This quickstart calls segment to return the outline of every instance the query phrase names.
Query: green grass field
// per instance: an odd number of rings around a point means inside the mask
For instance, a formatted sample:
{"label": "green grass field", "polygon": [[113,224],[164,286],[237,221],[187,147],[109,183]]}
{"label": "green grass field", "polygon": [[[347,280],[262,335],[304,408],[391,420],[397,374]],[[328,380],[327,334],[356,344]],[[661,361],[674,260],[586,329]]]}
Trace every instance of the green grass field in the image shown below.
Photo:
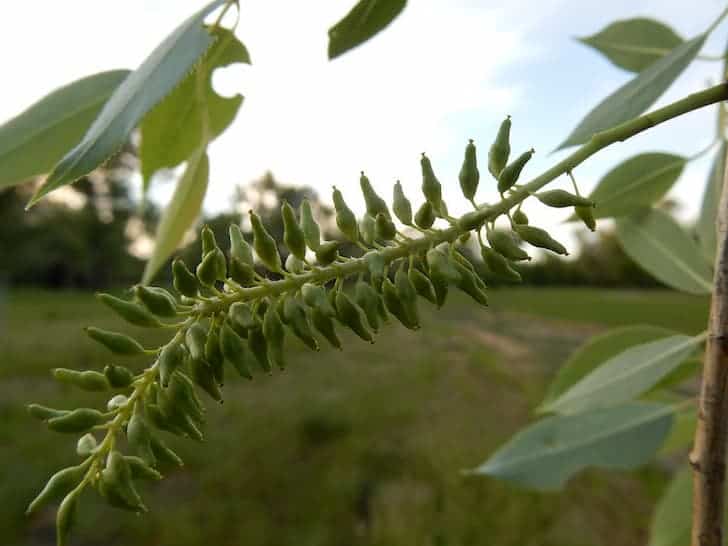
{"label": "green grass field", "polygon": [[[632,474],[589,471],[572,480],[562,494],[539,494],[521,491],[489,479],[462,479],[458,471],[478,464],[528,420],[553,372],[579,343],[610,326],[648,322],[692,333],[704,329],[708,300],[670,293],[550,289],[493,290],[491,308],[483,309],[456,293],[439,313],[423,306],[424,329],[414,333],[392,323],[371,346],[345,334],[345,351],[308,352],[296,341],[290,341],[290,369],[249,382],[231,376],[227,382],[225,405],[210,402],[206,443],[200,444],[169,438],[188,465],[143,492],[151,512],[142,518],[108,508],[93,494],[87,494],[73,545],[199,545],[438,545],[558,546],[643,545],[652,505],[663,484],[662,472],[654,466]],[[0,470],[0,534],[5,545],[43,546],[53,544],[52,509],[27,519],[23,508],[52,471],[75,462],[75,438],[56,435],[28,417],[23,404],[32,401],[60,407],[104,403],[101,395],[79,394],[48,379],[50,367],[101,368],[110,357],[85,338],[79,327],[89,324],[120,330],[120,324],[86,293],[12,292],[0,311]]]}

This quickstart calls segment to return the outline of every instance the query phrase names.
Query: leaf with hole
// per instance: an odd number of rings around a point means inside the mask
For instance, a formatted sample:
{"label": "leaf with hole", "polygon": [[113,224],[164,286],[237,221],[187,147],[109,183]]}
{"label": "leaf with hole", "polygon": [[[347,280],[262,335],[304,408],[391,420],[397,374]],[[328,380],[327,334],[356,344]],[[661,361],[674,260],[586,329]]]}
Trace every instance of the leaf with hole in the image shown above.
{"label": "leaf with hole", "polygon": [[683,362],[697,347],[703,340],[702,336],[694,337],[682,335],[674,335],[669,337],[652,341],[631,347],[607,360],[563,393],[559,397],[543,407],[543,411],[564,414],[573,414],[615,405],[634,399],[654,386],[664,377]]}
{"label": "leaf with hole", "polygon": [[158,270],[172,254],[181,242],[185,233],[193,224],[199,215],[207,188],[209,173],[209,163],[205,147],[197,150],[188,161],[183,175],[178,182],[171,200],[163,213],[156,233],[154,250],[146,265],[143,276],[142,284],[149,283]]}
{"label": "leaf with hole", "polygon": [[541,411],[589,374],[601,364],[630,347],[667,337],[674,334],[672,331],[654,326],[640,325],[613,329],[601,335],[594,336],[578,348],[560,368],[547,390],[545,397],[537,411]]}
{"label": "leaf with hole", "polygon": [[615,469],[632,469],[648,461],[660,446],[669,432],[672,422],[673,407],[667,405],[642,402],[635,402],[619,406],[568,416],[556,416],[548,417],[520,431],[484,463],[468,473],[487,475],[536,490],[556,490],[563,486],[568,479],[581,470],[588,467]]}
{"label": "leaf with hole", "polygon": [[670,86],[697,55],[707,36],[703,34],[675,48],[671,52],[650,65],[628,82],[608,96],[598,105],[592,109],[558,148],[560,149],[586,142],[595,134],[623,123],[638,116],[648,109]]}
{"label": "leaf with hole", "polygon": [[129,70],[114,70],[96,74],[80,79],[53,91],[29,107],[19,115],[0,126],[0,189],[23,182],[33,177],[48,172],[63,155],[80,140],[105,103],[114,91],[129,74]]}
{"label": "leaf with hole", "polygon": [[141,168],[145,190],[148,186],[151,176],[159,169],[173,167],[185,161],[203,142],[203,116],[208,116],[209,128],[208,141],[212,140],[226,129],[233,121],[243,101],[242,95],[238,94],[231,97],[223,97],[217,94],[212,85],[212,75],[216,69],[236,63],[251,64],[248,51],[229,29],[218,28],[211,31],[215,42],[189,75],[145,117],[141,125],[141,143],[140,150]]}
{"label": "leaf with hole", "polygon": [[616,235],[621,245],[629,257],[658,280],[676,289],[693,294],[709,294],[712,289],[712,275],[709,267],[696,243],[666,212],[656,209],[649,209],[633,215],[616,219]]}
{"label": "leaf with hole", "polygon": [[328,53],[329,59],[333,59],[368,40],[388,26],[401,12],[406,5],[406,0],[360,0],[346,16],[329,29],[329,38]]}
{"label": "leaf with hole", "polygon": [[190,70],[212,43],[213,39],[203,24],[204,19],[215,9],[223,4],[225,0],[214,0],[175,29],[145,60],[142,64],[123,81],[111,96],[80,142],[55,165],[43,186],[38,189],[28,205],[32,206],[50,192],[64,185],[72,183],[101,165],[125,143],[131,133],[146,113],[172,91]]}
{"label": "leaf with hole", "polygon": [[613,22],[596,34],[578,39],[582,43],[592,47],[603,54],[615,65],[628,71],[639,72],[658,60],[671,50],[683,43],[683,39],[668,26],[652,19],[644,18],[635,18]]}

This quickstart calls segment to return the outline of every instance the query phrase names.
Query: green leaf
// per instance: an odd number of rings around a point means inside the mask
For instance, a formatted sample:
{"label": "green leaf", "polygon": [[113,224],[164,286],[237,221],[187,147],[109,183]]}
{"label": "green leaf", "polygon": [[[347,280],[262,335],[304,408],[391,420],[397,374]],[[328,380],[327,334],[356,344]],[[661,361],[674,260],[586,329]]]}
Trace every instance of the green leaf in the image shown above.
{"label": "green leaf", "polygon": [[0,126],[0,189],[14,185],[49,171],[53,166],[83,135],[106,101],[130,72],[126,70],[115,70],[100,73],[80,79],[50,93],[17,116]]}
{"label": "green leaf", "polygon": [[[251,64],[248,51],[229,29],[217,28],[212,33],[215,38],[215,42],[193,72],[145,117],[141,125],[141,145],[140,149],[141,167],[145,190],[153,173],[159,169],[173,167],[185,161],[203,142],[203,115],[209,116],[209,140],[213,139],[225,130],[233,121],[243,100],[242,95],[238,94],[229,98],[218,95],[212,87],[212,74],[215,69],[237,63]],[[199,77],[204,82],[203,95],[198,97]]]}
{"label": "green leaf", "polygon": [[406,5],[406,0],[360,0],[345,17],[328,30],[329,40],[328,53],[329,59],[333,59],[371,38],[385,28],[399,15]]}
{"label": "green leaf", "polygon": [[619,218],[616,222],[616,235],[626,253],[639,265],[658,280],[674,288],[693,294],[706,294],[711,292],[712,288],[711,282],[712,276],[710,269],[697,245],[690,237],[666,212],[656,209],[648,209],[632,216]]}
{"label": "green leaf", "polygon": [[652,341],[629,348],[606,361],[566,391],[557,399],[543,407],[543,411],[564,414],[573,414],[614,405],[631,400],[648,390],[684,361],[703,340],[703,336],[693,337],[682,335],[676,335]]}
{"label": "green leaf", "polygon": [[667,438],[661,448],[658,455],[673,455],[675,452],[684,450],[693,444],[697,422],[697,410],[694,406],[675,414],[674,424]]}
{"label": "green leaf", "polygon": [[634,18],[614,22],[594,35],[577,39],[581,42],[594,48],[603,54],[615,65],[628,71],[639,72],[644,69],[671,50],[683,43],[683,39],[669,27],[653,19],[641,18]]}
{"label": "green leaf", "polygon": [[587,115],[558,148],[559,149],[584,143],[596,133],[616,126],[641,114],[659,98],[697,55],[707,36],[703,34],[675,48],[671,52],[655,62],[606,98]]}
{"label": "green leaf", "polygon": [[537,411],[541,411],[591,372],[601,364],[630,347],[669,336],[675,334],[672,331],[654,326],[638,325],[611,330],[603,334],[590,338],[586,343],[579,347],[561,367],[548,388],[544,399]]}
{"label": "green leaf", "polygon": [[722,141],[721,145],[714,159],[703,196],[702,204],[696,227],[699,243],[704,255],[710,263],[714,260],[717,249],[717,242],[716,225],[717,213],[721,196],[725,169],[725,161],[727,149],[726,141]]}
{"label": "green leaf", "polygon": [[671,427],[673,408],[668,405],[640,402],[596,410],[572,416],[552,416],[531,425],[518,433],[472,473],[488,475],[534,489],[543,490],[559,489],[573,475],[584,468],[592,466],[615,469],[631,469],[648,461],[663,442]]}
{"label": "green leaf", "polygon": [[600,181],[589,197],[596,203],[593,213],[595,218],[617,217],[633,213],[643,207],[652,205],[665,195],[680,176],[686,164],[686,158],[672,154],[662,153],[644,153],[631,158],[618,165],[606,174]]}
{"label": "green leaf", "polygon": [[209,163],[205,147],[200,147],[188,160],[185,172],[177,185],[169,205],[165,208],[157,230],[153,253],[146,265],[141,284],[148,284],[160,268],[176,249],[182,240],[185,233],[193,224],[199,215],[207,187],[209,174]]}
{"label": "green leaf", "polygon": [[206,16],[223,4],[225,0],[214,0],[183,23],[160,44],[135,71],[128,76],[112,95],[81,141],[56,164],[43,186],[38,189],[28,205],[32,206],[51,191],[77,180],[99,166],[121,147],[145,114],[168,94],[188,73],[191,68],[212,43],[213,39],[202,24]]}
{"label": "green leaf", "polygon": [[682,546],[690,543],[692,512],[692,474],[689,468],[685,467],[674,475],[664,494],[660,499],[653,513],[653,517],[650,528],[649,546]]}

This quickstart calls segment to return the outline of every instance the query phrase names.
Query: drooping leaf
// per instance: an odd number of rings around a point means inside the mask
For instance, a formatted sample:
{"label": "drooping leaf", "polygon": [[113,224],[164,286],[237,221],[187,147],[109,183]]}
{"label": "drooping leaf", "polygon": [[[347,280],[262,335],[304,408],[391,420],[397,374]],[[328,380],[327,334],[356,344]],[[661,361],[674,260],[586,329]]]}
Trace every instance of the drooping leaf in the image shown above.
{"label": "drooping leaf", "polygon": [[[145,190],[153,173],[159,169],[173,167],[185,161],[203,142],[203,115],[207,115],[209,122],[209,141],[219,135],[232,123],[243,100],[242,95],[238,94],[232,97],[220,97],[212,87],[212,74],[215,69],[237,63],[250,63],[248,51],[229,29],[217,28],[212,33],[216,41],[190,74],[145,117],[141,125],[141,143],[140,150],[141,168]],[[197,96],[201,78],[203,83],[201,96]]]}
{"label": "drooping leaf", "polygon": [[675,48],[668,54],[651,64],[632,79],[607,97],[586,116],[558,148],[559,149],[584,143],[596,133],[616,126],[641,114],[651,106],[670,86],[699,52],[706,38],[703,34]]}
{"label": "drooping leaf", "polygon": [[562,365],[548,388],[542,404],[537,411],[541,411],[570,388],[581,380],[601,364],[630,347],[638,345],[673,335],[673,331],[653,326],[639,325],[614,329],[602,334],[591,338],[576,350],[566,362]]}
{"label": "drooping leaf", "polygon": [[328,53],[329,59],[333,59],[366,41],[388,26],[401,12],[406,5],[406,0],[360,0],[346,16],[329,29],[329,40]]}
{"label": "drooping leaf", "polygon": [[717,248],[716,219],[722,191],[725,169],[725,161],[727,149],[727,143],[723,140],[713,161],[703,196],[701,209],[696,226],[696,230],[701,249],[707,260],[712,263],[714,259]]}
{"label": "drooping leaf", "polygon": [[614,469],[631,469],[649,460],[665,439],[671,427],[673,409],[669,405],[641,402],[634,403],[597,410],[571,416],[551,416],[531,425],[518,433],[472,473],[488,475],[534,489],[543,490],[559,489],[569,478],[582,469],[593,466]]}
{"label": "drooping leaf", "polygon": [[0,189],[17,184],[38,175],[48,172],[53,166],[84,134],[107,100],[128,74],[129,70],[116,70],[100,73],[77,80],[48,94],[17,116],[0,126]]}
{"label": "drooping leaf", "polygon": [[665,338],[652,341],[631,347],[604,362],[565,392],[561,396],[544,407],[544,411],[562,414],[573,414],[616,405],[633,399],[650,389],[671,371],[681,364],[703,340],[701,336],[695,337],[675,335]]}
{"label": "drooping leaf", "polygon": [[666,212],[656,209],[649,209],[633,215],[616,219],[616,234],[621,245],[630,258],[658,280],[676,289],[694,294],[706,294],[711,292],[711,271],[697,245],[690,237]]}
{"label": "drooping leaf", "polygon": [[662,23],[649,18],[633,18],[612,23],[594,35],[578,39],[583,43],[590,46],[604,54],[615,65],[628,71],[639,72],[644,69],[671,50],[683,43],[683,39],[669,27]]}
{"label": "drooping leaf", "polygon": [[225,0],[214,0],[201,10],[189,18],[170,34],[145,60],[138,68],[127,77],[111,96],[81,141],[56,164],[43,186],[38,189],[28,206],[32,205],[53,190],[77,180],[99,166],[121,147],[145,114],[171,91],[187,74],[195,63],[212,43],[213,39],[202,24],[206,16],[223,4]]}
{"label": "drooping leaf", "polygon": [[654,510],[650,530],[649,546],[682,546],[690,543],[692,511],[692,474],[689,468],[684,467],[676,473]]}
{"label": "drooping leaf", "polygon": [[171,200],[165,209],[159,223],[156,235],[153,253],[146,265],[142,281],[143,285],[149,283],[159,269],[172,254],[181,242],[185,233],[193,224],[199,215],[207,187],[209,175],[209,163],[205,146],[196,151],[188,160],[185,172],[178,182]]}
{"label": "drooping leaf", "polygon": [[618,165],[607,173],[600,181],[591,194],[590,199],[596,203],[593,213],[595,218],[617,217],[627,215],[635,212],[639,209],[654,204],[666,194],[680,176],[686,164],[686,158],[672,154],[660,153],[644,153],[631,158]]}

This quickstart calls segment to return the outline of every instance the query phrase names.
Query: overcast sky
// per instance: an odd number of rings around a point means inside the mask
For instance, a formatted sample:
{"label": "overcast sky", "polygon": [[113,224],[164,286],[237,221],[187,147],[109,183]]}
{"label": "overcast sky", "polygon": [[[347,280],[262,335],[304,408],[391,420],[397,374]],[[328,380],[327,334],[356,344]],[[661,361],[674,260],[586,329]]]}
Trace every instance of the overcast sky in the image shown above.
{"label": "overcast sky", "polygon": [[[513,116],[512,149],[515,154],[533,146],[538,152],[523,176],[528,179],[564,156],[550,153],[597,102],[631,77],[571,37],[593,34],[616,19],[648,15],[669,23],[685,39],[702,32],[726,4],[720,0],[628,0],[511,0],[507,2],[451,0],[411,0],[402,15],[386,30],[371,41],[330,63],[326,57],[327,29],[348,11],[354,0],[300,1],[242,0],[238,34],[251,53],[253,65],[219,71],[213,81],[222,94],[241,92],[247,97],[233,126],[211,146],[211,185],[204,207],[210,212],[227,208],[233,185],[251,181],[270,169],[283,182],[312,185],[328,200],[331,186],[337,184],[355,210],[364,209],[358,190],[358,172],[364,168],[378,190],[389,199],[393,182],[399,178],[411,200],[419,202],[419,153],[426,150],[442,183],[451,211],[465,211],[456,178],[467,138],[474,138],[479,147],[482,177],[479,201],[495,200],[494,185],[485,172],[486,151],[503,116]],[[39,0],[32,2],[3,2],[0,20],[0,38],[5,78],[1,89],[0,124],[54,88],[91,73],[116,68],[135,68],[168,32],[205,3],[199,0],[65,0]],[[691,155],[712,141],[714,126],[712,110],[695,113],[603,152],[575,171],[579,184],[587,191],[618,161],[643,151],[658,150]],[[683,217],[696,214],[710,157],[691,164],[672,193],[684,203]],[[719,80],[720,63],[696,62],[661,100],[661,105]],[[554,226],[569,213],[555,214],[532,204],[525,209],[540,225]],[[720,25],[704,48],[708,54],[723,52],[728,25]],[[154,194],[161,200],[169,198],[170,184],[159,186]]]}

